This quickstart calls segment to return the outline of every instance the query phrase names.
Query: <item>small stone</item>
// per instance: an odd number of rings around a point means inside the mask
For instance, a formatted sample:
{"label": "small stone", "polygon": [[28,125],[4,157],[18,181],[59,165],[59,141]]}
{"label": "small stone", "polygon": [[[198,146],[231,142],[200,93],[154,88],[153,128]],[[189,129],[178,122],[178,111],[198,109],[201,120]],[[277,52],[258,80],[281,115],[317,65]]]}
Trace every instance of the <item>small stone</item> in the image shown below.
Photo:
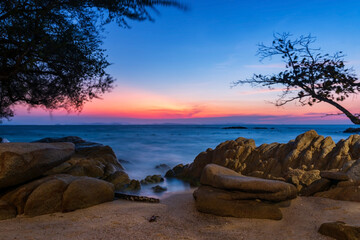
{"label": "small stone", "polygon": [[162,187],[162,186],[157,185],[153,187],[152,186],[153,191],[157,193],[167,191],[167,188],[166,187]]}

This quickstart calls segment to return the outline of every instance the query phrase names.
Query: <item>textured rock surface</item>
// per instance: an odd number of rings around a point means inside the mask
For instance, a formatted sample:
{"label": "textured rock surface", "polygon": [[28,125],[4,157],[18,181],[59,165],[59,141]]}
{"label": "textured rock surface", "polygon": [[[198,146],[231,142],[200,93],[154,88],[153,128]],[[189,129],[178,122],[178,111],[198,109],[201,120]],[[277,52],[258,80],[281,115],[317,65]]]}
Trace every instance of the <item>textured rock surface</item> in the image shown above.
{"label": "textured rock surface", "polygon": [[334,188],[332,188],[329,190],[321,192],[316,193],[314,196],[319,197],[323,197],[338,200],[355,201],[360,202],[360,181],[346,181],[338,183]]}
{"label": "textured rock surface", "polygon": [[[276,194],[280,199],[273,199],[276,201],[281,201],[289,199],[295,198],[297,194],[297,191],[294,185],[280,181],[263,179],[259,178],[243,176],[230,169],[214,164],[208,164],[204,169],[201,178],[200,182],[202,185],[206,185],[221,189],[233,191],[239,191],[249,193],[257,193],[265,195],[268,194]],[[258,197],[253,197],[251,198],[255,199]],[[264,200],[270,200],[269,198]]]}
{"label": "textured rock surface", "polygon": [[324,235],[329,236],[338,240],[359,240],[360,238],[360,227],[358,226],[351,226],[344,223],[345,222],[337,221],[339,222],[335,222],[323,223],[319,228],[318,232]]}
{"label": "textured rock surface", "polygon": [[320,174],[321,177],[324,178],[332,180],[341,181],[345,181],[349,180],[349,176],[346,173],[337,171],[321,171]]}
{"label": "textured rock surface", "polygon": [[3,201],[0,200],[0,220],[3,220],[16,217],[16,209],[8,204],[7,202]]}
{"label": "textured rock surface", "polygon": [[224,197],[223,192],[218,192],[220,191],[214,188],[201,189],[194,191],[195,203],[197,210],[204,213],[208,213],[217,215],[222,216],[227,216],[243,218],[251,218],[268,219],[279,220],[282,218],[282,214],[278,206],[274,204],[269,204],[261,202],[250,200],[240,200],[228,199]]}
{"label": "textured rock surface", "polygon": [[74,144],[70,143],[2,143],[0,146],[0,189],[17,185],[39,177],[47,171],[69,159],[74,152]]}
{"label": "textured rock surface", "polygon": [[222,216],[229,216],[245,218],[259,218],[279,220],[283,217],[279,207],[281,202],[296,198],[297,191],[294,185],[280,181],[257,178],[244,176],[230,169],[214,164],[208,164],[203,170],[200,181],[202,185],[194,192],[194,196],[197,210],[201,212],[209,213]]}
{"label": "textured rock surface", "polygon": [[8,192],[3,196],[1,197],[0,202],[4,202],[9,205],[15,207],[17,214],[24,214],[30,216],[34,216],[56,212],[63,211],[70,211],[81,208],[85,208],[97,204],[108,201],[112,201],[114,197],[114,188],[112,184],[102,180],[86,177],[79,177],[63,174],[59,174],[46,177],[36,180],[16,188],[13,190]]}
{"label": "textured rock surface", "polygon": [[86,176],[105,180],[114,184],[116,190],[124,190],[130,183],[129,177],[122,166],[119,162],[115,154],[111,148],[98,143],[88,142],[78,137],[70,136],[69,137],[59,138],[46,138],[36,141],[39,142],[71,142],[75,144],[75,154],[73,154],[69,160],[53,168],[45,173],[46,176],[57,174],[69,174],[75,176]]}

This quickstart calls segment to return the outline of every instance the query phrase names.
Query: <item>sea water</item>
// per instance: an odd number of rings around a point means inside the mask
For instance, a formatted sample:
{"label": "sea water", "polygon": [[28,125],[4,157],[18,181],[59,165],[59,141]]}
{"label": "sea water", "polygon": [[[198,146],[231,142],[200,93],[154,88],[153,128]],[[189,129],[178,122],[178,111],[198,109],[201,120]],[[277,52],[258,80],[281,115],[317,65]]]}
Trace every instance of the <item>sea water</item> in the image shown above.
{"label": "sea water", "polygon": [[[156,166],[160,164],[166,164],[171,167],[181,163],[191,163],[198,154],[208,148],[214,148],[223,141],[237,139],[235,138],[242,137],[254,139],[257,146],[266,143],[278,142],[279,143],[286,143],[300,134],[312,129],[316,130],[320,135],[331,136],[336,143],[341,139],[345,139],[351,134],[343,133],[345,129],[353,126],[349,125],[240,125],[248,128],[246,129],[223,129],[228,125],[46,125],[42,126],[38,125],[20,125],[16,126],[12,125],[0,125],[0,137],[6,138],[11,142],[29,142],[48,137],[78,136],[88,141],[100,143],[112,147],[118,158],[122,160],[121,163],[131,178],[140,180],[145,178],[148,175],[158,174],[165,175],[166,169],[157,169]],[[169,192],[183,191],[190,188],[188,184],[175,179],[166,179],[165,182],[158,184],[167,188]],[[151,189],[152,185],[142,187],[140,194],[150,195],[154,195]]]}

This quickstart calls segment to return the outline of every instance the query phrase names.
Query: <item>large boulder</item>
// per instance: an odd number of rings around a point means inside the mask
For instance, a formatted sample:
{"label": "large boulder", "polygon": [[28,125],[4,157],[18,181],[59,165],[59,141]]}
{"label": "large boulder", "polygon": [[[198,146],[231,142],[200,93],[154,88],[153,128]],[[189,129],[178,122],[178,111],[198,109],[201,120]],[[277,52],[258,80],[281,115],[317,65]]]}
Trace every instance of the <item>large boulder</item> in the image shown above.
{"label": "large boulder", "polygon": [[[208,164],[204,169],[200,181],[201,185],[213,186],[211,187],[222,189],[234,191],[239,191],[255,195],[260,194],[266,195],[267,194],[275,194],[279,199],[275,199],[273,200],[281,201],[289,199],[295,198],[297,194],[297,191],[294,185],[285,182],[274,180],[270,180],[252,177],[244,176],[230,169],[214,164]],[[257,199],[259,197],[253,197],[253,199]],[[266,199],[262,198],[265,200],[269,200],[271,199]]]}
{"label": "large boulder", "polygon": [[246,218],[259,218],[279,220],[283,217],[279,207],[279,203],[295,198],[297,195],[297,191],[294,185],[280,181],[274,180],[268,180],[259,178],[244,176],[230,169],[214,164],[208,164],[203,170],[200,181],[201,185],[194,193],[195,203],[197,210],[201,212],[214,214],[221,216],[228,216]]}
{"label": "large boulder", "polygon": [[113,184],[98,179],[86,177],[80,177],[62,174],[45,177],[28,183],[8,192],[0,198],[0,202],[6,203],[7,205],[15,207],[16,211],[16,214],[23,214],[29,216],[34,216],[56,212],[65,212],[87,207],[108,201],[112,201],[114,198],[114,188]]}
{"label": "large boulder", "polygon": [[120,163],[111,147],[96,143],[86,141],[78,137],[70,136],[69,137],[57,138],[46,138],[36,141],[39,142],[64,142],[68,141],[74,143],[76,151],[71,157],[70,159],[44,173],[44,175],[48,176],[56,174],[69,174],[75,176],[86,176],[105,180],[114,184],[116,190],[123,190],[130,182],[129,177]]}
{"label": "large boulder", "polygon": [[248,218],[269,219],[278,220],[282,219],[282,214],[278,206],[273,204],[250,200],[236,200],[232,199],[227,193],[218,189],[209,187],[205,188],[201,187],[194,192],[195,203],[197,210],[201,212],[206,213],[212,214],[220,216],[226,216],[242,218]]}
{"label": "large boulder", "polygon": [[17,185],[42,176],[45,172],[69,159],[72,155],[74,153],[75,147],[73,143],[0,143],[0,189],[6,188]]}

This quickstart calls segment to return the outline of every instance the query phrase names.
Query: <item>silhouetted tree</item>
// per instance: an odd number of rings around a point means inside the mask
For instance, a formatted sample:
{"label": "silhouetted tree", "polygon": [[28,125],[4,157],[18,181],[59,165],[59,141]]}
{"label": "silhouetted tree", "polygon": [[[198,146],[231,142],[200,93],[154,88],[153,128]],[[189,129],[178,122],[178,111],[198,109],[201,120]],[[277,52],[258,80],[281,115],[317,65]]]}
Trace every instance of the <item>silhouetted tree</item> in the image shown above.
{"label": "silhouetted tree", "polygon": [[101,45],[101,35],[104,25],[111,22],[115,22],[121,27],[128,27],[127,19],[140,21],[153,20],[148,10],[156,10],[155,6],[172,6],[186,10],[186,6],[175,0],[0,0],[0,119],[14,116],[13,107],[17,104],[25,104],[31,107],[42,107],[50,110],[58,108],[64,108],[68,110],[80,110],[85,102],[97,97],[110,89],[114,80],[104,69],[109,65]]}
{"label": "silhouetted tree", "polygon": [[249,83],[254,86],[265,86],[271,88],[281,86],[285,86],[284,90],[274,105],[281,106],[293,101],[298,101],[303,105],[312,105],[316,103],[323,102],[330,104],[342,112],[338,114],[344,114],[355,124],[360,124],[360,114],[353,114],[340,104],[352,94],[356,94],[360,92],[360,83],[352,68],[347,68],[344,63],[344,56],[342,52],[338,52],[333,55],[326,54],[322,54],[319,48],[311,48],[311,44],[315,42],[315,38],[310,35],[306,36],[301,36],[297,39],[293,40],[290,39],[290,34],[286,33],[282,34],[275,34],[271,47],[263,44],[259,44],[258,54],[261,60],[275,56],[280,56],[286,64],[286,70],[280,72],[276,74],[268,75],[254,74],[251,79],[241,80],[234,83],[236,85]]}

